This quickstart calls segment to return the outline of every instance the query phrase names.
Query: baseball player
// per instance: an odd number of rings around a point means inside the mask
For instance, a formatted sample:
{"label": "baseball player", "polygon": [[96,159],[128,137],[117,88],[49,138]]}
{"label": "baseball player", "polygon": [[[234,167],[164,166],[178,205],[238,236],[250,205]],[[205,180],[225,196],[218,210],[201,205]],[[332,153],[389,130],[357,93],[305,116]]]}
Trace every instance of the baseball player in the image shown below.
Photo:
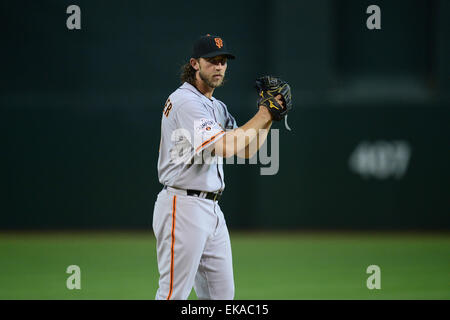
{"label": "baseball player", "polygon": [[[238,155],[249,159],[265,141],[273,120],[281,120],[291,107],[290,85],[277,78],[264,77],[257,80],[258,98],[258,112],[239,129],[235,120],[223,102],[213,97],[214,90],[222,85],[226,72],[228,60],[236,58],[227,49],[225,41],[219,36],[207,35],[201,37],[194,43],[192,55],[189,62],[184,66],[181,75],[182,85],[169,96],[163,109],[161,125],[161,137],[158,164],[158,176],[163,188],[159,193],[154,207],[152,227],[157,241],[157,257],[160,276],[156,299],[187,299],[193,287],[199,299],[214,299],[229,300],[234,298],[234,286],[231,244],[224,216],[218,202],[225,187],[223,165],[221,159]],[[256,142],[257,149],[251,150],[249,145]]]}

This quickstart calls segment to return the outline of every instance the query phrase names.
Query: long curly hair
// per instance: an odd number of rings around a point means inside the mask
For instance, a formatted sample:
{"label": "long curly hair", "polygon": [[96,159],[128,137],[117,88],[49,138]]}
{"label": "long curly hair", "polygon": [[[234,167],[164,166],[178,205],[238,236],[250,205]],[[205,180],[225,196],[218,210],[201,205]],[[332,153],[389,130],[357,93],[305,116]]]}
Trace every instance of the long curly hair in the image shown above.
{"label": "long curly hair", "polygon": [[180,77],[181,83],[187,82],[191,84],[191,85],[195,85],[196,74],[196,70],[191,66],[190,62],[188,62],[181,67],[181,72]]}

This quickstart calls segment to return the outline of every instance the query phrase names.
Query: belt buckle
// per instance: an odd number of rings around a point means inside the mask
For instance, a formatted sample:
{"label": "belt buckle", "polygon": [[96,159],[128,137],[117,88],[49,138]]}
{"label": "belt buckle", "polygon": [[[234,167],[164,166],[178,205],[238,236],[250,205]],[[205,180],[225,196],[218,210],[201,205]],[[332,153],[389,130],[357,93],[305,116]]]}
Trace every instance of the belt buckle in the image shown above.
{"label": "belt buckle", "polygon": [[215,193],[214,197],[214,201],[216,201],[218,197],[220,197],[222,195],[222,191],[217,191],[219,192]]}

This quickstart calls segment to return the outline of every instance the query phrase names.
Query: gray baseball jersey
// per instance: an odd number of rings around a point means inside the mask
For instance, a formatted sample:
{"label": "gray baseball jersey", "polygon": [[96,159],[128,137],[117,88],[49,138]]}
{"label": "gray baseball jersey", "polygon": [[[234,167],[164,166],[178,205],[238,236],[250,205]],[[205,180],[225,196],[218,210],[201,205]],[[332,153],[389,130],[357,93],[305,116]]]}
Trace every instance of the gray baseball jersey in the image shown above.
{"label": "gray baseball jersey", "polygon": [[163,110],[158,168],[159,181],[166,186],[158,195],[154,209],[152,225],[156,239],[158,267],[160,275],[156,299],[187,299],[193,286],[199,299],[234,299],[234,290],[231,245],[224,215],[217,201],[188,195],[186,190],[190,189],[211,192],[223,190],[225,186],[222,161],[205,161],[218,159],[208,153],[207,147],[222,139],[227,129],[237,128],[236,120],[228,113],[225,104],[214,98],[209,99],[188,83],[185,83],[170,95]]}
{"label": "gray baseball jersey", "polygon": [[189,83],[186,82],[170,95],[166,102],[162,116],[160,149],[158,163],[158,176],[161,184],[180,189],[191,189],[212,192],[222,191],[225,187],[222,161],[217,161],[218,157],[204,156],[203,152],[207,147],[220,140],[227,130],[237,128],[237,123],[223,102],[213,97],[210,100]]}

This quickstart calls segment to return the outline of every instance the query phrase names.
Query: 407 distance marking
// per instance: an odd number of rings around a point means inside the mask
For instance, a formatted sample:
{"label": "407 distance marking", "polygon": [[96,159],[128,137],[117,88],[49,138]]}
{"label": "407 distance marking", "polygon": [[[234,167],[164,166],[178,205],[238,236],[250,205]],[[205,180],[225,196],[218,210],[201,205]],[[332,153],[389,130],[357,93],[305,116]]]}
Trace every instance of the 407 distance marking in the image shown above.
{"label": "407 distance marking", "polygon": [[254,304],[246,305],[235,304],[231,305],[225,305],[225,308],[220,307],[206,306],[196,306],[189,304],[186,306],[181,308],[181,315],[206,315],[210,317],[213,317],[215,313],[222,313],[226,315],[265,315],[269,313],[268,305],[252,305]]}

